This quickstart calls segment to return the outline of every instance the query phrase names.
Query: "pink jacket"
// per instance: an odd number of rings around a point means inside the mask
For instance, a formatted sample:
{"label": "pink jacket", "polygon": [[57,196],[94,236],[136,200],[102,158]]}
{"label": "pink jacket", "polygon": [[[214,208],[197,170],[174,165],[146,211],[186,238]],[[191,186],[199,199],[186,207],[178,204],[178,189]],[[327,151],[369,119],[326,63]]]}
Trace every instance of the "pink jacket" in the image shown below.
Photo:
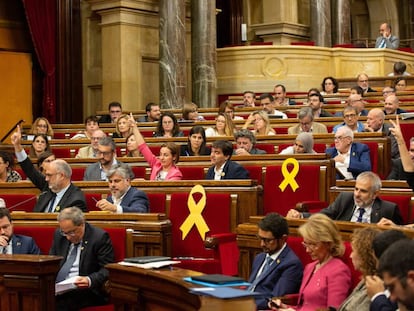
{"label": "pink jacket", "polygon": [[346,298],[350,292],[351,286],[351,273],[349,268],[340,258],[333,258],[319,269],[319,270],[314,273],[313,272],[318,261],[312,262],[305,267],[301,286],[299,294],[297,309],[299,311],[313,311],[320,308],[335,307],[337,309]]}
{"label": "pink jacket", "polygon": [[[151,168],[151,173],[150,180],[156,180],[156,178],[158,174],[162,169],[162,165],[160,161],[152,152],[149,148],[145,142],[137,147]],[[182,174],[178,167],[177,168],[174,164],[168,172],[165,180],[181,180],[182,178]]]}

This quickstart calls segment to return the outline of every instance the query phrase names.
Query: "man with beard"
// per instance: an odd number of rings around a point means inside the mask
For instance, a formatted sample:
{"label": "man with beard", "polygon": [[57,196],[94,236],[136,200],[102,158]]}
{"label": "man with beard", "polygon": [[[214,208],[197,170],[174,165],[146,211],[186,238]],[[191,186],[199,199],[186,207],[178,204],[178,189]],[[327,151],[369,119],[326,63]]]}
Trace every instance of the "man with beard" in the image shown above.
{"label": "man with beard", "polygon": [[301,284],[303,269],[301,262],[294,252],[287,246],[286,242],[289,232],[287,221],[283,217],[276,213],[269,213],[259,222],[258,227],[259,227],[257,237],[263,250],[263,253],[258,254],[253,261],[252,272],[249,279],[250,285],[249,290],[259,292],[264,294],[255,298],[257,309],[268,309],[267,303],[269,298],[282,296],[288,294],[297,293]]}
{"label": "man with beard", "polygon": [[97,207],[104,211],[109,211],[115,213],[147,213],[149,210],[149,203],[147,195],[143,191],[131,186],[130,181],[131,170],[129,166],[122,164],[110,169],[107,175],[111,193],[112,194],[105,199],[99,200],[96,204]]}

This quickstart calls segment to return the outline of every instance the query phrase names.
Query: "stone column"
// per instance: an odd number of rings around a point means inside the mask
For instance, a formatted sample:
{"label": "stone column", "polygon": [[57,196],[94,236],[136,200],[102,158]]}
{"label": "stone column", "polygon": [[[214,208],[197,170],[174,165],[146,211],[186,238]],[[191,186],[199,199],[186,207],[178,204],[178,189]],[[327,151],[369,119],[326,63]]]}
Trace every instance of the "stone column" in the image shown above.
{"label": "stone column", "polygon": [[159,52],[160,58],[159,62],[160,78],[160,106],[163,108],[181,108],[185,101],[187,83],[186,70],[186,47],[185,14],[185,0],[160,0],[159,5],[160,26],[159,33]]}
{"label": "stone column", "polygon": [[351,43],[351,21],[350,16],[351,18],[350,5],[350,0],[333,0],[332,21],[333,26],[332,31],[332,40],[333,44],[338,44]]}
{"label": "stone column", "polygon": [[331,32],[331,11],[330,0],[311,0],[311,40],[318,46],[332,47]]}
{"label": "stone column", "polygon": [[211,107],[215,105],[217,100],[216,95],[216,25],[215,0],[193,0],[191,4],[191,50],[192,54],[191,58],[192,80],[192,100],[200,107]]}

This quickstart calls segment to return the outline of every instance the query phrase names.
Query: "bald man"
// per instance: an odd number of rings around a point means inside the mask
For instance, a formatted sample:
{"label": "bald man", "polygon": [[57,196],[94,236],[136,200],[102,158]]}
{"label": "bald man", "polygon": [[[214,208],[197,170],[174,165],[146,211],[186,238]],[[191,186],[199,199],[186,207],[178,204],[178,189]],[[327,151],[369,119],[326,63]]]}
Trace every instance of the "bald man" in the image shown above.
{"label": "bald man", "polygon": [[387,115],[391,115],[405,113],[406,111],[400,108],[399,107],[399,101],[398,97],[394,94],[390,94],[392,95],[387,96],[384,101],[384,113]]}
{"label": "bald man", "polygon": [[382,48],[397,49],[399,46],[400,41],[398,37],[392,35],[392,29],[390,24],[386,23],[381,23],[379,31],[380,35],[376,40],[375,48]]}

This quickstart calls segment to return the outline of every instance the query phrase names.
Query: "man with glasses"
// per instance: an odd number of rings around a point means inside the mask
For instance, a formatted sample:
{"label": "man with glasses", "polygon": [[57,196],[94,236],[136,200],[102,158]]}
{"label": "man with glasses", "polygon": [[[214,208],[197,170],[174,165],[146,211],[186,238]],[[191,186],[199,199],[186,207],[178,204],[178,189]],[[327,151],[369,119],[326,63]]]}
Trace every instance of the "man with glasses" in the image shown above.
{"label": "man with glasses", "polygon": [[354,132],[364,132],[365,130],[364,124],[362,122],[358,121],[358,116],[357,111],[355,107],[348,106],[343,110],[343,114],[344,122],[341,123],[337,125],[335,125],[332,132],[336,133],[339,128],[343,126],[347,126],[349,128]]}
{"label": "man with glasses", "polygon": [[10,213],[8,209],[4,207],[0,207],[0,254],[40,254],[40,250],[34,240],[30,237],[22,235],[18,235],[14,234],[13,229],[13,225]]}
{"label": "man with glasses", "polygon": [[61,210],[70,206],[76,206],[85,211],[87,210],[86,200],[82,191],[71,182],[72,169],[68,163],[62,159],[58,159],[51,162],[45,167],[43,174],[35,168],[33,164],[28,157],[21,144],[21,130],[19,125],[16,132],[11,137],[11,141],[14,147],[16,157],[23,171],[35,186],[41,191],[33,210],[35,212],[60,212]]}
{"label": "man with glasses", "polygon": [[109,113],[110,114],[102,116],[99,120],[100,123],[113,123],[115,124],[118,117],[120,117],[122,113],[122,107],[120,103],[118,102],[112,102],[108,105],[108,109]]}
{"label": "man with glasses", "polygon": [[364,94],[368,92],[376,92],[375,90],[369,87],[369,79],[366,73],[360,73],[357,77],[357,82],[358,86],[360,86],[363,91],[363,95]]}
{"label": "man with glasses", "polygon": [[327,128],[324,124],[318,122],[314,122],[314,115],[312,110],[310,107],[306,106],[301,108],[298,113],[299,124],[292,126],[288,128],[288,134],[292,135],[294,134],[298,134],[303,132],[307,132],[315,134],[324,133],[328,133]]}
{"label": "man with glasses", "polygon": [[289,233],[288,223],[283,217],[276,213],[269,213],[259,222],[258,227],[259,227],[257,236],[260,242],[263,252],[257,255],[253,261],[252,272],[249,279],[250,285],[249,290],[259,292],[264,294],[254,298],[258,309],[268,309],[267,303],[269,298],[282,296],[288,294],[297,293],[300,287],[303,273],[303,267],[299,259],[286,243]]}
{"label": "man with glasses", "polygon": [[55,232],[51,249],[48,254],[63,257],[56,280],[57,283],[70,278],[75,278],[73,282],[73,289],[56,295],[56,310],[78,310],[85,307],[102,305],[107,303],[108,299],[107,293],[103,291],[103,287],[108,278],[108,271],[104,265],[114,262],[114,253],[112,243],[107,232],[99,228],[93,226],[85,221],[84,215],[81,210],[75,207],[69,207],[60,212],[57,218],[59,224],[59,228]]}
{"label": "man with glasses", "polygon": [[[116,158],[116,146],[114,140],[110,137],[105,136],[98,141],[98,149],[96,153],[96,157],[99,161],[90,165],[86,168],[83,180],[88,181],[97,181],[108,180],[107,175],[108,172],[111,168],[120,163]],[[130,178],[134,178],[133,174]]]}
{"label": "man with glasses", "polygon": [[95,158],[98,156],[96,156],[98,149],[98,144],[100,139],[106,137],[106,134],[101,130],[97,130],[95,131],[94,131],[91,137],[91,143],[89,146],[81,147],[76,155],[76,158]]}
{"label": "man with glasses", "polygon": [[260,96],[260,103],[262,107],[262,108],[270,117],[274,117],[283,119],[287,119],[287,115],[284,113],[280,111],[275,109],[275,101],[274,97],[270,94],[269,93],[265,93]]}

